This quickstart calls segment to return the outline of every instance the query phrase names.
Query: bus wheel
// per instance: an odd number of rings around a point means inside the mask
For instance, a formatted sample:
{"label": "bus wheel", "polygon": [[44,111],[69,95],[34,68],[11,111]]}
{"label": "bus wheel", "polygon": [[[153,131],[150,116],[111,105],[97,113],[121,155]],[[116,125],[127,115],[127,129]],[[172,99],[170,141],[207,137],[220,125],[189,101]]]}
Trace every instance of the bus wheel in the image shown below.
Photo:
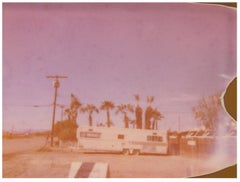
{"label": "bus wheel", "polygon": [[125,155],[129,155],[130,153],[129,149],[123,149],[123,154]]}
{"label": "bus wheel", "polygon": [[140,154],[140,150],[134,149],[133,151],[133,155],[139,155]]}

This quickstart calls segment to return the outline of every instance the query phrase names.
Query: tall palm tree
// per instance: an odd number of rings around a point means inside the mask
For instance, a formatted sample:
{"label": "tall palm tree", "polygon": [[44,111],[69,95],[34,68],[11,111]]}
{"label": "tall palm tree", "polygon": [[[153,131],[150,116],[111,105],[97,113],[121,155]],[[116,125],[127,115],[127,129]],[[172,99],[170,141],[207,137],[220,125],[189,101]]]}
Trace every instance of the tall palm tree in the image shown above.
{"label": "tall palm tree", "polygon": [[152,117],[153,113],[153,110],[151,106],[151,104],[154,100],[154,96],[148,96],[147,99],[147,103],[150,105],[146,108],[145,115],[145,129],[151,129],[151,120],[153,116]]}
{"label": "tall palm tree", "polygon": [[88,112],[89,116],[88,120],[89,118],[89,126],[92,126],[93,125],[92,120],[92,116],[93,112],[99,113],[99,111],[96,106],[95,106],[92,104],[87,104],[86,107],[81,108],[81,112],[86,113],[84,112]]}
{"label": "tall palm tree", "polygon": [[132,112],[134,112],[133,106],[129,104],[120,104],[122,105],[118,105],[117,108],[116,114],[121,113],[124,115],[124,124],[125,128],[129,128],[129,122],[130,120],[127,115],[127,111]]}
{"label": "tall palm tree", "polygon": [[110,101],[104,101],[100,107],[101,110],[106,110],[107,112],[107,127],[110,127],[112,124],[113,126],[113,124],[110,119],[110,110],[114,109],[115,107],[115,105]]}
{"label": "tall palm tree", "polygon": [[133,123],[135,127],[135,123],[136,124],[136,128],[141,129],[142,129],[142,109],[139,105],[140,98],[138,94],[135,94],[134,96],[137,103],[137,105],[135,109],[135,116],[136,118],[134,123]]}
{"label": "tall palm tree", "polygon": [[152,129],[154,129],[158,130],[158,121],[159,121],[163,118],[165,117],[156,109],[158,108],[155,108],[152,112],[153,123],[152,124]]}

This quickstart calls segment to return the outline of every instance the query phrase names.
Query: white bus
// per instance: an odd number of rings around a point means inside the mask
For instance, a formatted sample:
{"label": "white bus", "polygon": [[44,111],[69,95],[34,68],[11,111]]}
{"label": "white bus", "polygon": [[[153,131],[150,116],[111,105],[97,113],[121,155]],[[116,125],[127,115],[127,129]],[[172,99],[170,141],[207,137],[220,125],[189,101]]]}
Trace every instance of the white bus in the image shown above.
{"label": "white bus", "polygon": [[84,127],[80,126],[77,130],[77,134],[78,146],[82,146],[85,150],[89,151],[102,152],[121,152],[126,155],[131,154],[135,155],[144,153],[155,154],[168,154],[168,142],[167,131],[153,130],[138,129],[124,128],[118,128],[96,127],[91,127],[87,126]]}

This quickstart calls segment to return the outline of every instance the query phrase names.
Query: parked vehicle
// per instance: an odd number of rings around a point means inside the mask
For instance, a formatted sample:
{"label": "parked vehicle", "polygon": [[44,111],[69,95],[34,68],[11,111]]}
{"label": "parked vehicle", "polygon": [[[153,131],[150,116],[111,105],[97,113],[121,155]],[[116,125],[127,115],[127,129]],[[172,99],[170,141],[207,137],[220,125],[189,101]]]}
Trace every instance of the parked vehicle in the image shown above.
{"label": "parked vehicle", "polygon": [[167,131],[155,130],[136,129],[128,128],[124,128],[92,127],[88,126],[83,128],[82,126],[78,128],[77,132],[78,146],[83,146],[84,149],[88,151],[107,152],[121,152],[126,155],[131,154],[135,155],[140,154],[146,153],[151,154],[168,154],[168,137]]}

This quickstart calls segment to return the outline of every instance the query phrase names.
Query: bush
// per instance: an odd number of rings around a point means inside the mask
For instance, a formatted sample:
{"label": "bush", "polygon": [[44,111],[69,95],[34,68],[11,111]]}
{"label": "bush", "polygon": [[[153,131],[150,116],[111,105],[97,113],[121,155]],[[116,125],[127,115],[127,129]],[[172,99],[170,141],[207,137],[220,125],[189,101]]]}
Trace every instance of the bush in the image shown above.
{"label": "bush", "polygon": [[75,141],[77,140],[76,136],[77,124],[68,120],[64,120],[66,121],[60,121],[55,124],[55,136],[57,136],[60,140],[67,141]]}

